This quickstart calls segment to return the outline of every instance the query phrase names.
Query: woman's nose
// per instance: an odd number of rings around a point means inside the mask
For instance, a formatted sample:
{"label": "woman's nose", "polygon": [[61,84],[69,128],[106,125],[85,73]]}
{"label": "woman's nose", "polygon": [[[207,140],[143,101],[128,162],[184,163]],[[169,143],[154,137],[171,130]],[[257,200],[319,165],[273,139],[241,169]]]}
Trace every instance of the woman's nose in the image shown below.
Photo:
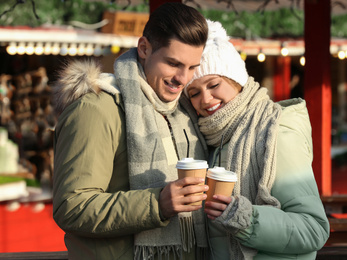
{"label": "woman's nose", "polygon": [[211,91],[205,90],[203,91],[202,92],[202,103],[204,104],[208,104],[213,98],[213,97],[210,92]]}

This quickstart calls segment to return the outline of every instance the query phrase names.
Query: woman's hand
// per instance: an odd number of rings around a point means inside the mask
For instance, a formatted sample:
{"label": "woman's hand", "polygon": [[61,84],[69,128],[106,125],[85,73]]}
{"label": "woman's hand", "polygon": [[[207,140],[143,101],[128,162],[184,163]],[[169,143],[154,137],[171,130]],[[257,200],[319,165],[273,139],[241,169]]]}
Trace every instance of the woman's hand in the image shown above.
{"label": "woman's hand", "polygon": [[204,211],[207,215],[207,217],[213,220],[221,215],[227,207],[231,202],[233,197],[221,195],[213,195],[213,201],[206,201],[205,203],[205,207]]}

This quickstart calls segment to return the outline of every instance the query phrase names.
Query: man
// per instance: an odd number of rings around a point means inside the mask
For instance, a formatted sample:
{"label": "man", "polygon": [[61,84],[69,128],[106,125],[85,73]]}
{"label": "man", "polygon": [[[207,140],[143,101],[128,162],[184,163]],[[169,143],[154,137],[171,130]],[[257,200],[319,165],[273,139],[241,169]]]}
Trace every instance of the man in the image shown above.
{"label": "man", "polygon": [[54,218],[58,225],[66,232],[65,241],[70,259],[182,259],[201,259],[207,247],[204,229],[204,220],[201,206],[192,206],[187,203],[205,200],[206,194],[186,196],[193,193],[206,191],[208,187],[200,184],[205,180],[198,178],[185,178],[177,181],[176,161],[188,155],[197,159],[206,159],[206,146],[198,136],[195,125],[178,101],[182,90],[192,77],[195,69],[200,63],[200,58],[207,38],[208,30],[206,21],[201,14],[191,7],[178,3],[166,3],[152,13],[136,48],[130,50],[117,59],[114,66],[114,74],[101,74],[99,68],[92,62],[75,62],[67,66],[62,72],[56,87],[56,109],[60,115],[56,126],[54,146],[55,152],[54,165],[53,192]]}

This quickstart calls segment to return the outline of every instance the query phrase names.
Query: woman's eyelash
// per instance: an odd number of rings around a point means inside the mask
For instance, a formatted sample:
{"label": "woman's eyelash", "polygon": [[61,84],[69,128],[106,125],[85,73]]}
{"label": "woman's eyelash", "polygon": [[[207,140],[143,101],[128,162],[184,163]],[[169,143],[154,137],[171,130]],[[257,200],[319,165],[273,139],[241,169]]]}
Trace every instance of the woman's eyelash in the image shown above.
{"label": "woman's eyelash", "polygon": [[196,96],[200,93],[193,93],[195,94],[191,94],[190,97],[191,98]]}

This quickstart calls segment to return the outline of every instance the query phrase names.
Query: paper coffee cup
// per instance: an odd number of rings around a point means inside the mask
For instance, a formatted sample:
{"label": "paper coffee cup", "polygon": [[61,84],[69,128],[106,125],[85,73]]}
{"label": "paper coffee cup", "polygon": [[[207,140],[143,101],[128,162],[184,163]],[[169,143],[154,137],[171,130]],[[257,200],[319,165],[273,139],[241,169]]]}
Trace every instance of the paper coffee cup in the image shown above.
{"label": "paper coffee cup", "polygon": [[206,201],[217,201],[213,199],[213,195],[220,195],[231,196],[234,186],[237,181],[237,177],[236,173],[229,171],[228,171],[223,167],[213,167],[215,168],[210,168],[207,173],[207,185],[209,186],[209,190],[206,192],[207,196]]}
{"label": "paper coffee cup", "polygon": [[[178,171],[178,178],[181,179],[185,177],[200,177],[204,179],[205,179],[208,166],[207,161],[203,160],[196,160],[192,158],[185,158],[177,162],[176,167]],[[203,201],[199,201],[199,202],[190,203],[189,205],[201,205]],[[191,194],[187,196],[202,194],[202,191],[201,193]],[[202,183],[198,185],[204,185],[204,182],[202,182]]]}

